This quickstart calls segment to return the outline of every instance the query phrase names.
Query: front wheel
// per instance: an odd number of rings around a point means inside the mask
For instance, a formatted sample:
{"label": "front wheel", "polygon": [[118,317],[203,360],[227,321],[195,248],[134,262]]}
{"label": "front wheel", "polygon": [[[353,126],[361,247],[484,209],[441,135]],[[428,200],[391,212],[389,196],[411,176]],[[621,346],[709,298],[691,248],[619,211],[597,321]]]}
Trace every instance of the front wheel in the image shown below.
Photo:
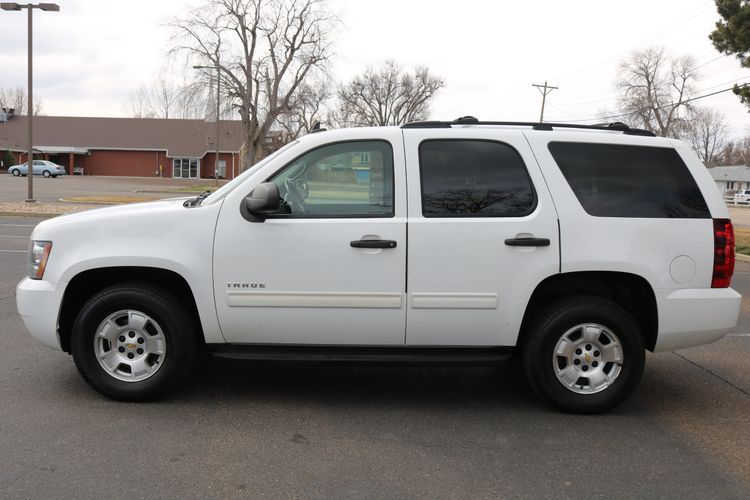
{"label": "front wheel", "polygon": [[185,378],[194,363],[198,341],[198,337],[192,317],[185,305],[167,290],[147,284],[130,283],[109,287],[94,295],[82,308],[73,325],[71,347],[76,367],[89,385],[100,393],[113,399],[135,401],[154,399],[163,395],[179,381]]}
{"label": "front wheel", "polygon": [[19,169],[12,169],[11,172],[12,175],[15,176],[20,176],[20,172]]}
{"label": "front wheel", "polygon": [[592,296],[580,296],[562,300],[543,310],[529,329],[524,351],[525,370],[530,383],[534,389],[542,398],[564,410],[576,413],[597,413],[611,409],[624,400],[637,386],[645,366],[645,349],[642,335],[637,324],[630,314],[613,302]]}

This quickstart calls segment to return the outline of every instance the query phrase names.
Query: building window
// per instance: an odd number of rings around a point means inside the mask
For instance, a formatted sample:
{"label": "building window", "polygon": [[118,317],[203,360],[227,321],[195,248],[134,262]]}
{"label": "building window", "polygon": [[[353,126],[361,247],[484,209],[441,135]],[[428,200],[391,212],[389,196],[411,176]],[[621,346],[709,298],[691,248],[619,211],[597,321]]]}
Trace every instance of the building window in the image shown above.
{"label": "building window", "polygon": [[194,158],[173,158],[173,178],[197,178],[198,176],[199,160]]}

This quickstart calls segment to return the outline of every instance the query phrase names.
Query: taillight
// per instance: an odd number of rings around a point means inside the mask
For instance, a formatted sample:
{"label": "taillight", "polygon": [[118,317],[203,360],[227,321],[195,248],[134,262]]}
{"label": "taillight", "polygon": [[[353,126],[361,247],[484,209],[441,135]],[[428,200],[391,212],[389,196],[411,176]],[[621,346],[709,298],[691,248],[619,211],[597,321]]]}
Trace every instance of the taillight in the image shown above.
{"label": "taillight", "polygon": [[731,278],[733,274],[735,265],[735,243],[733,227],[730,219],[713,219],[714,237],[714,259],[713,274],[711,288],[726,288],[730,286]]}

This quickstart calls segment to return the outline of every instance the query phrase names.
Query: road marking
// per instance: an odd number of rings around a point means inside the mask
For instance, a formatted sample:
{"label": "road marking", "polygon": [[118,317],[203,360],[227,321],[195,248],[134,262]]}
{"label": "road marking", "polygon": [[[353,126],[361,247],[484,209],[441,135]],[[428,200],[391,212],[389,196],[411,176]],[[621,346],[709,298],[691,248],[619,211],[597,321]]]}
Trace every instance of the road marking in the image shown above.
{"label": "road marking", "polygon": [[0,252],[9,253],[26,253],[29,251],[25,250],[8,250],[0,249]]}

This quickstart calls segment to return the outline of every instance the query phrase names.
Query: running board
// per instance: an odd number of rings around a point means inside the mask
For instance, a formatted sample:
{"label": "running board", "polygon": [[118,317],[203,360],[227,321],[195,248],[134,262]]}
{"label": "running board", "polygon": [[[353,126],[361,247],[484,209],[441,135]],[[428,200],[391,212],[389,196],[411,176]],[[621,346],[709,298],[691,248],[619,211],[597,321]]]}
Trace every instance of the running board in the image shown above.
{"label": "running board", "polygon": [[282,361],[332,363],[336,362],[357,363],[416,364],[420,363],[437,364],[463,364],[468,365],[495,364],[509,360],[514,350],[510,347],[439,347],[352,347],[261,345],[237,344],[207,344],[207,351],[220,358],[262,361]]}

